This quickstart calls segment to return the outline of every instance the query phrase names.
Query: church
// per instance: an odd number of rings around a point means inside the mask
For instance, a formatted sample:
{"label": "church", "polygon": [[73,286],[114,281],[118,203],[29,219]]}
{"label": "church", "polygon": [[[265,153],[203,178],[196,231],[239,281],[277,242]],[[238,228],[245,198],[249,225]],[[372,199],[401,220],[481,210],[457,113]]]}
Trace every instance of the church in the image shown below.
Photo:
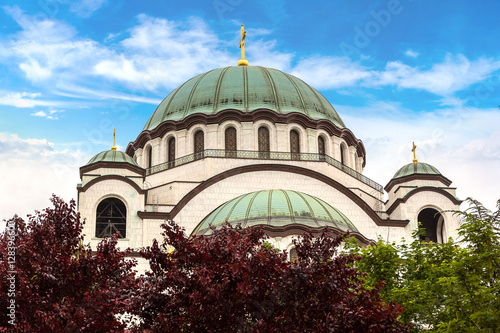
{"label": "church", "polygon": [[323,95],[299,78],[272,68],[251,66],[245,58],[244,48],[245,32],[242,25],[240,46],[242,55],[236,66],[214,69],[191,78],[170,93],[154,111],[135,140],[129,143],[125,152],[117,151],[114,142],[111,150],[100,152],[80,169],[81,184],[77,184],[79,213],[87,220],[84,228],[85,242],[95,247],[101,239],[119,232],[119,247],[138,249],[151,244],[153,239],[161,239],[161,223],[170,219],[185,228],[187,235],[207,235],[212,232],[210,225],[217,227],[226,222],[244,227],[257,226],[266,232],[275,247],[293,252],[292,239],[306,230],[316,234],[326,226],[336,234],[349,230],[361,245],[373,244],[379,237],[391,241],[398,241],[403,237],[409,239],[420,222],[425,231],[424,240],[442,243],[450,237],[456,239],[460,218],[447,211],[458,210],[462,201],[457,198],[452,182],[431,165],[417,161],[413,143],[413,161],[403,166],[387,165],[387,169],[394,169],[394,177],[384,186],[363,175],[368,153],[362,142],[344,123],[340,115]]}

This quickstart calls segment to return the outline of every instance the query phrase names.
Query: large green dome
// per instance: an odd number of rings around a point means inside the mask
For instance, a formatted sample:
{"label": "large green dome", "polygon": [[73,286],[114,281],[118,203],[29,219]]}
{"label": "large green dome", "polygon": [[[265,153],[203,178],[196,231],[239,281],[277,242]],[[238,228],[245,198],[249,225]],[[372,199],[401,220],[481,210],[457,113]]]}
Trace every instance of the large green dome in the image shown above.
{"label": "large green dome", "polygon": [[357,228],[353,225],[351,221],[338,210],[322,200],[304,193],[288,190],[263,190],[256,192],[248,193],[231,200],[221,205],[206,217],[193,231],[193,235],[205,235],[211,233],[210,224],[216,227],[221,226],[226,221],[233,225],[241,224],[243,228],[260,225],[280,228],[298,224],[314,229],[320,228],[328,226],[344,232],[350,230],[354,232],[358,232]]}
{"label": "large green dome", "polygon": [[152,130],[165,121],[179,121],[190,115],[198,113],[212,115],[224,110],[233,109],[246,113],[259,109],[269,109],[280,114],[287,114],[295,112],[303,114],[314,120],[325,119],[329,120],[340,128],[345,128],[344,123],[330,103],[316,90],[298,78],[275,69],[256,66],[231,66],[223,68],[215,69],[192,78],[173,91],[163,100],[145,125],[144,130]]}

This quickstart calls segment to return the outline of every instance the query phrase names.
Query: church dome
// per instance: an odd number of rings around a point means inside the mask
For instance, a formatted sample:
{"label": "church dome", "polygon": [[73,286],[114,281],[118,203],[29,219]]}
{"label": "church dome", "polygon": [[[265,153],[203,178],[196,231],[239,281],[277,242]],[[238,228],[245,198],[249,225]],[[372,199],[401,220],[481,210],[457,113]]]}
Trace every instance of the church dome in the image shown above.
{"label": "church dome", "polygon": [[340,128],[345,128],[344,123],[330,103],[315,89],[296,77],[271,68],[256,66],[230,66],[223,68],[215,69],[191,78],[173,91],[162,101],[146,124],[143,130],[153,130],[165,121],[179,121],[193,114],[214,115],[221,111],[229,109],[247,113],[260,109],[269,109],[279,114],[300,113],[314,120],[327,119]]}
{"label": "church dome", "polygon": [[210,224],[217,228],[227,221],[234,226],[238,224],[245,228],[257,225],[274,228],[285,228],[292,225],[302,225],[312,229],[331,227],[343,232],[350,230],[354,232],[359,232],[352,222],[337,209],[320,199],[301,192],[286,190],[263,190],[242,195],[221,205],[206,217],[193,231],[193,235],[206,235],[211,233]]}
{"label": "church dome", "polygon": [[393,178],[394,179],[400,178],[412,175],[441,175],[441,173],[433,166],[425,163],[417,162],[415,163],[411,163],[404,166],[397,171]]}
{"label": "church dome", "polygon": [[85,166],[86,166],[100,162],[104,162],[127,163],[137,167],[139,167],[139,166],[135,160],[124,152],[113,150],[107,150],[109,151],[104,151],[96,155],[92,158],[89,161]]}

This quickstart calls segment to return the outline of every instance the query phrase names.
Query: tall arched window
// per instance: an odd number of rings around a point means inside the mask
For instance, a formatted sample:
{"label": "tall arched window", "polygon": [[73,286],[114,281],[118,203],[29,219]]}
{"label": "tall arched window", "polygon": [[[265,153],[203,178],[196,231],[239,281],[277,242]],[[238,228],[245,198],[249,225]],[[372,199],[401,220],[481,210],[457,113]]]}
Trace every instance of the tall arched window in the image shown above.
{"label": "tall arched window", "polygon": [[291,159],[294,160],[299,160],[300,158],[300,137],[299,133],[295,130],[291,130],[293,131],[290,131],[290,145]]}
{"label": "tall arched window", "polygon": [[236,157],[237,144],[236,129],[233,127],[228,127],[225,131],[225,151],[226,157]]}
{"label": "tall arched window", "polygon": [[298,255],[297,251],[295,247],[293,247],[290,249],[289,256],[290,262],[294,262],[298,259]]}
{"label": "tall arched window", "polygon": [[436,243],[442,240],[443,219],[441,215],[437,210],[430,208],[426,208],[421,211],[418,216],[418,220],[421,224],[418,229],[425,229],[425,234],[421,235],[420,239],[427,242],[431,241]]}
{"label": "tall arched window", "polygon": [[341,164],[344,165],[346,164],[346,159],[347,161],[345,154],[346,153],[345,150],[344,144],[341,144],[340,146],[340,150]]}
{"label": "tall arched window", "polygon": [[269,132],[268,128],[264,126],[263,126],[258,129],[258,142],[259,158],[269,158],[270,147]]}
{"label": "tall arched window", "polygon": [[147,151],[146,149],[146,153],[147,163],[146,168],[148,168],[152,167],[152,146],[148,146]]}
{"label": "tall arched window", "polygon": [[194,151],[195,155],[194,158],[197,159],[203,158],[204,146],[204,133],[201,129],[194,134]]}
{"label": "tall arched window", "polygon": [[318,139],[318,149],[319,159],[323,161],[325,160],[326,151],[325,146],[325,141],[323,137],[321,136],[319,136]]}
{"label": "tall arched window", "polygon": [[176,138],[172,137],[168,140],[168,145],[167,160],[169,168],[174,166],[173,162],[175,159],[175,139]]}
{"label": "tall arched window", "polygon": [[96,215],[96,231],[95,236],[99,238],[110,237],[119,232],[118,238],[126,238],[126,208],[124,203],[119,198],[107,198],[100,202],[97,208]]}

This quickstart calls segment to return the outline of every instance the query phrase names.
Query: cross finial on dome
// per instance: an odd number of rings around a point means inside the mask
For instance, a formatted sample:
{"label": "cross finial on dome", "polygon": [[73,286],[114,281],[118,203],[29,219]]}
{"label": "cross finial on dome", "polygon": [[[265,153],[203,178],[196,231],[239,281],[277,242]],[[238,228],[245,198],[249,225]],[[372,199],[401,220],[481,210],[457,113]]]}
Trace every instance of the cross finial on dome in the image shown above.
{"label": "cross finial on dome", "polygon": [[241,50],[241,58],[238,62],[237,65],[240,66],[249,66],[249,62],[245,59],[245,49],[244,51],[245,46],[245,42],[246,32],[244,29],[244,25],[242,23],[241,28],[241,37],[239,47]]}
{"label": "cross finial on dome", "polygon": [[413,141],[413,146],[412,151],[414,155],[413,163],[417,163],[418,161],[416,158],[416,152],[415,154],[416,150],[417,146],[416,146],[414,142]]}
{"label": "cross finial on dome", "polygon": [[115,130],[114,128],[113,135],[113,146],[111,148],[112,151],[116,151],[117,150],[115,144]]}

